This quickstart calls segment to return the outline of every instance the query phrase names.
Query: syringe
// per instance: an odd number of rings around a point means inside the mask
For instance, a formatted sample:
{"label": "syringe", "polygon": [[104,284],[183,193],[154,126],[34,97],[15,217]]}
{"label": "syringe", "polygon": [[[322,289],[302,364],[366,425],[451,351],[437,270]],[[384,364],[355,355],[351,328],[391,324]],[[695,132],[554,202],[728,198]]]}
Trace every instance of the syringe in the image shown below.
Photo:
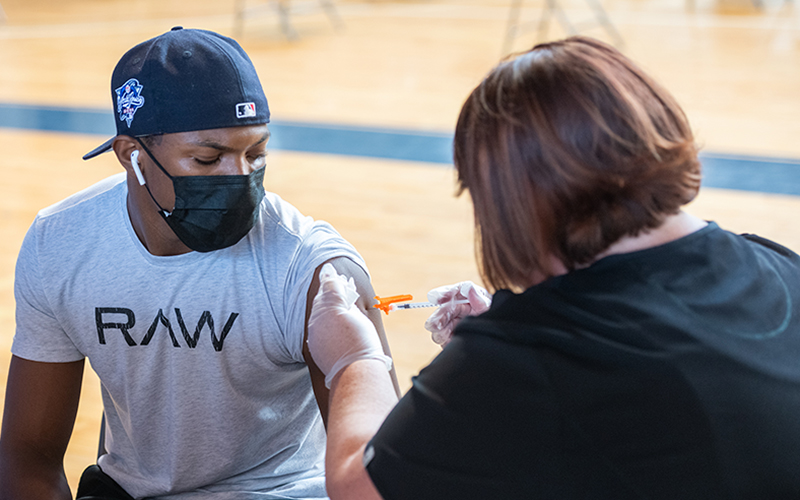
{"label": "syringe", "polygon": [[[397,303],[413,299],[412,295],[398,295],[396,296],[386,297],[382,298],[378,296],[374,298],[379,302],[373,306],[383,311],[388,315],[389,311],[401,309],[411,309],[431,307],[436,307],[439,305],[429,302],[407,303],[403,304]],[[470,302],[467,300],[460,300],[453,302],[457,304]]]}
{"label": "syringe", "polygon": [[[430,302],[420,302],[416,303],[396,304],[391,304],[390,310],[405,309],[411,309],[433,307],[438,307],[438,305]],[[459,304],[464,303],[469,303],[469,300],[459,300],[451,303]]]}

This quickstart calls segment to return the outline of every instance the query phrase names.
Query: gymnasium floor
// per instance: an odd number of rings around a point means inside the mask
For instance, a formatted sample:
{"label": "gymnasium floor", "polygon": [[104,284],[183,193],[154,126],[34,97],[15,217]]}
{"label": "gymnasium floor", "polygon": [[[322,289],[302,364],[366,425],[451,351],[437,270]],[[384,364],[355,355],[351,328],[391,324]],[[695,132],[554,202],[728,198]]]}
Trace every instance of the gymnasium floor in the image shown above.
{"label": "gymnasium floor", "polygon": [[[0,22],[0,253],[0,384],[3,389],[14,329],[13,277],[16,254],[29,224],[40,209],[121,169],[109,154],[86,163],[79,157],[113,134],[109,80],[114,64],[129,47],[178,25],[210,29],[237,37],[254,61],[271,104],[273,135],[265,184],[307,214],[331,222],[366,257],[378,295],[409,293],[420,299],[435,286],[478,277],[473,258],[471,213],[468,198],[454,199],[454,177],[448,154],[449,142],[460,106],[468,93],[501,57],[511,0],[340,0],[336,6],[343,25],[337,29],[316,2],[295,2],[292,21],[299,38],[289,42],[279,28],[274,9],[255,0],[246,1],[249,14],[237,35],[234,0],[0,0],[7,18]],[[602,3],[624,42],[622,49],[673,92],[689,116],[701,144],[706,172],[703,192],[687,210],[733,231],[759,233],[800,252],[800,14],[793,3],[767,0],[759,10],[748,0],[606,0]],[[402,389],[408,389],[411,377],[439,351],[421,326],[430,309],[384,315]],[[74,491],[80,471],[95,458],[101,409],[98,382],[88,369],[78,419],[65,466]],[[567,17],[576,23],[593,17],[585,0],[561,0]],[[543,1],[526,1],[520,19],[535,26]],[[515,51],[535,43],[536,31],[525,31],[512,42]],[[582,33],[611,41],[606,29],[588,26]],[[546,38],[564,37],[565,30],[553,20]]]}

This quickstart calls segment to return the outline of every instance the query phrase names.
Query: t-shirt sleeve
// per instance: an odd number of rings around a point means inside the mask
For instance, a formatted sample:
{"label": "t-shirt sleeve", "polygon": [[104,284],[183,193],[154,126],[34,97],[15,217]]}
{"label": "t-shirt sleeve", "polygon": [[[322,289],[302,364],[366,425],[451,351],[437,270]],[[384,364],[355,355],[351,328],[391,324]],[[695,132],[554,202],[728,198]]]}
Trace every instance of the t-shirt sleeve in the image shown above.
{"label": "t-shirt sleeve", "polygon": [[367,272],[366,264],[353,246],[348,242],[326,222],[317,221],[303,237],[292,262],[285,289],[284,303],[286,307],[287,328],[284,327],[285,343],[293,360],[299,362],[305,362],[302,352],[305,329],[305,321],[307,294],[316,268],[328,260],[339,257],[349,258]]}
{"label": "t-shirt sleeve", "polygon": [[36,231],[38,217],[25,236],[17,261],[15,274],[16,330],[11,350],[14,355],[29,360],[43,362],[69,362],[81,360],[85,357],[77,348],[61,326],[48,300],[44,282],[42,278],[45,272],[41,269],[38,257]]}

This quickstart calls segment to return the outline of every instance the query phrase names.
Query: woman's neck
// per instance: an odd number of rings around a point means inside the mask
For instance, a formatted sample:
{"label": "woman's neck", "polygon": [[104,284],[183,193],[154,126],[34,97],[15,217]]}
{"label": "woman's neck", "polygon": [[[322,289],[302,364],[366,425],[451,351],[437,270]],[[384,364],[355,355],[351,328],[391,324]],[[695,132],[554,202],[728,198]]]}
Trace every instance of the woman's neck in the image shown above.
{"label": "woman's neck", "polygon": [[699,230],[706,226],[707,222],[680,210],[678,213],[667,217],[659,226],[648,231],[644,231],[635,236],[626,236],[617,241],[595,257],[594,262],[610,255],[629,253],[662,245],[686,236]]}
{"label": "woman's neck", "polygon": [[[584,265],[577,266],[578,269],[585,268],[605,257],[616,254],[623,254],[646,249],[662,245],[686,236],[699,230],[706,226],[708,222],[679,210],[678,213],[665,218],[661,225],[648,231],[644,231],[636,236],[626,236],[617,241],[595,257],[592,261]],[[552,276],[558,276],[570,272],[560,260],[551,255],[549,259],[549,275],[537,271],[531,275],[531,286],[538,284]]]}

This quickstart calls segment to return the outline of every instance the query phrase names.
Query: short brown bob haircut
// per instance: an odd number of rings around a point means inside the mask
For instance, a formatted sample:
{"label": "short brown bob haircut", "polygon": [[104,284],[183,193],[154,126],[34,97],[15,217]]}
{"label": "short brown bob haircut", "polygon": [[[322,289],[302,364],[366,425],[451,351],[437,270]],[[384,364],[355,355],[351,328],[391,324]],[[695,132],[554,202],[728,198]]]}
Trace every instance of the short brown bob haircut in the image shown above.
{"label": "short brown bob haircut", "polygon": [[560,260],[569,271],[586,265],[618,239],[657,227],[667,215],[673,214],[697,195],[701,179],[697,148],[686,116],[670,94],[612,46],[586,37],[574,37],[541,45],[500,63],[468,97],[459,115],[454,142],[454,159],[458,174],[459,194],[466,190],[471,194],[475,218],[476,255],[484,282],[489,288],[523,290],[553,275],[552,258]]}

